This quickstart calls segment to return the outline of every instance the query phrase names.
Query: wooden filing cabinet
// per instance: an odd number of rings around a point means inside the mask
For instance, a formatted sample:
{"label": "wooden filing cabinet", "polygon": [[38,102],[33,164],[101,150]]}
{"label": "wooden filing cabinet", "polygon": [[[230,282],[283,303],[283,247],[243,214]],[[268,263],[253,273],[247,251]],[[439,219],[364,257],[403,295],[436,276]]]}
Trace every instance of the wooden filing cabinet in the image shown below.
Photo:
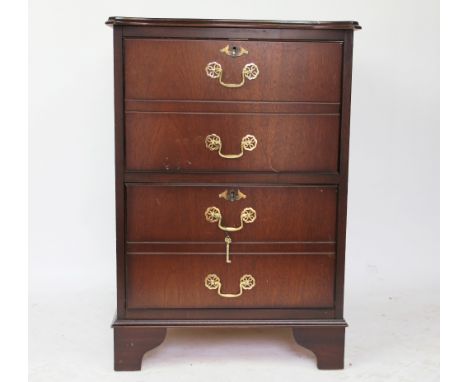
{"label": "wooden filing cabinet", "polygon": [[117,314],[113,324],[114,338],[115,370],[140,370],[143,354],[163,342],[167,327],[248,327],[257,326],[290,327],[297,342],[315,353],[319,369],[343,369],[345,321],[343,317],[343,299],[353,32],[361,27],[355,22],[305,22],[157,19],[111,17],[107,22],[114,30],[116,197],[117,241]]}

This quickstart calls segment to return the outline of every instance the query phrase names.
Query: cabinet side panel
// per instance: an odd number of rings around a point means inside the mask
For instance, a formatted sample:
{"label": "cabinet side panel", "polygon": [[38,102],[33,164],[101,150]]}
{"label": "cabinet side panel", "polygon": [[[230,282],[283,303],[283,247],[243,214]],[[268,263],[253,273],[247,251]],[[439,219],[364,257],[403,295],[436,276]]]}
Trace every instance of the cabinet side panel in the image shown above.
{"label": "cabinet side panel", "polygon": [[115,123],[115,187],[116,209],[116,249],[117,289],[117,318],[124,318],[125,312],[125,219],[125,199],[124,176],[124,95],[123,70],[123,48],[122,27],[114,26],[114,71]]}
{"label": "cabinet side panel", "polygon": [[340,160],[339,164],[340,178],[338,197],[337,234],[337,250],[335,300],[335,306],[336,318],[343,318],[344,282],[345,257],[346,235],[347,203],[348,179],[349,138],[350,132],[350,113],[351,93],[352,71],[353,35],[353,31],[346,31],[343,47],[342,88],[342,99],[340,142]]}

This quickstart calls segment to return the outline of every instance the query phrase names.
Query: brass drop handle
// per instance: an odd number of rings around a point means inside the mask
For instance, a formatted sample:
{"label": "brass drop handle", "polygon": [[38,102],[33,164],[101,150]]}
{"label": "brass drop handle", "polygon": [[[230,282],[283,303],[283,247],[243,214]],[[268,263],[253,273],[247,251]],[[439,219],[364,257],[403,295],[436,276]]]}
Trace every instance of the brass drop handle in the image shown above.
{"label": "brass drop handle", "polygon": [[217,290],[218,295],[225,298],[235,298],[240,296],[243,294],[243,290],[252,290],[255,286],[255,279],[252,275],[248,274],[243,275],[240,279],[239,285],[240,289],[239,293],[235,294],[222,293],[221,290],[222,284],[220,278],[215,274],[208,274],[205,279],[205,287],[211,290]]}
{"label": "brass drop handle", "polygon": [[249,207],[243,209],[240,215],[240,226],[236,227],[226,227],[222,225],[222,215],[220,210],[216,206],[211,206],[206,209],[205,213],[205,217],[208,222],[213,223],[218,222],[218,228],[226,232],[236,232],[242,230],[244,226],[244,223],[253,223],[256,219],[256,212],[253,208]]}
{"label": "brass drop handle", "polygon": [[222,81],[222,77],[223,71],[221,64],[217,62],[213,61],[213,62],[208,63],[205,69],[207,76],[214,79],[218,79],[220,84],[225,87],[230,88],[238,88],[243,86],[246,78],[249,80],[253,80],[257,78],[259,74],[259,70],[258,66],[254,63],[250,63],[245,65],[242,70],[242,79],[240,83],[226,83]]}
{"label": "brass drop handle", "polygon": [[220,137],[216,134],[213,133],[206,136],[205,141],[206,148],[211,151],[218,151],[218,155],[223,158],[230,159],[234,159],[242,157],[245,151],[243,150],[252,151],[256,148],[257,144],[257,140],[255,136],[249,134],[243,137],[241,141],[240,148],[241,152],[238,154],[224,154],[221,152],[222,148],[222,141]]}

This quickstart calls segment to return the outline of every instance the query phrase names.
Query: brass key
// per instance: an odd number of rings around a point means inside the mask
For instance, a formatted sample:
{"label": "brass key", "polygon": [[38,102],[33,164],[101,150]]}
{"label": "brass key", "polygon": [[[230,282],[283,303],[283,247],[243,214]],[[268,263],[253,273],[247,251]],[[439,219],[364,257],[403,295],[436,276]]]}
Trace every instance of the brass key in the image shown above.
{"label": "brass key", "polygon": [[225,239],[226,247],[226,263],[231,263],[230,256],[230,244],[232,243],[232,239],[228,236],[230,235],[226,235]]}

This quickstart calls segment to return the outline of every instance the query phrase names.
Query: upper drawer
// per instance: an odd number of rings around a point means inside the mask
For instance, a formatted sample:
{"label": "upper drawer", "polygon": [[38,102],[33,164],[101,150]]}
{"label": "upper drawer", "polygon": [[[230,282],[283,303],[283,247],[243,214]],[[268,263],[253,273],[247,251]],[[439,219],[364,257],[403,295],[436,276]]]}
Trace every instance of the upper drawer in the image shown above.
{"label": "upper drawer", "polygon": [[[289,42],[178,40],[138,39],[126,39],[124,48],[125,54],[125,91],[127,99],[211,100],[293,101],[340,102],[341,81],[342,44],[338,42]],[[219,50],[227,46],[239,52],[243,49],[249,53],[237,57],[232,57]]]}

